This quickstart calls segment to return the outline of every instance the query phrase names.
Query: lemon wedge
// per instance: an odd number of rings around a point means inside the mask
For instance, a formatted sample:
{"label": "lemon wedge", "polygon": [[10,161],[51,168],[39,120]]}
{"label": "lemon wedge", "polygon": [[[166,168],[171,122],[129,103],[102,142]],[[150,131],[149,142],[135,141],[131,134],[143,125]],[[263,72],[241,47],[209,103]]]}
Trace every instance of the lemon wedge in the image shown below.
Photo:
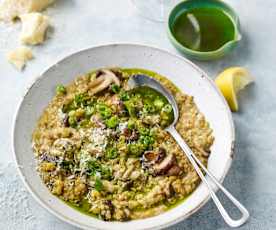
{"label": "lemon wedge", "polygon": [[225,70],[216,77],[215,82],[218,87],[224,96],[229,105],[231,110],[235,112],[236,111],[238,111],[238,107],[237,93],[246,86],[254,81],[250,74],[249,74],[248,70],[242,67],[230,67]]}

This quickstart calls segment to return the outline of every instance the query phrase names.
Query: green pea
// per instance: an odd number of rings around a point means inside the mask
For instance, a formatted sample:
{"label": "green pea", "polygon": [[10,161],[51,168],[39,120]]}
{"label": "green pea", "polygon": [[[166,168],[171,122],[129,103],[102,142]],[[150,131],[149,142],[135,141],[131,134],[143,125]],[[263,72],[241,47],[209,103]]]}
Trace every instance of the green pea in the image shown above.
{"label": "green pea", "polygon": [[111,117],[112,113],[111,107],[110,109],[107,105],[103,104],[98,104],[97,106],[97,110],[98,110],[102,118],[107,119]]}
{"label": "green pea", "polygon": [[149,134],[150,133],[150,129],[146,128],[142,126],[143,127],[138,127],[138,131],[140,135],[144,135],[145,136]]}
{"label": "green pea", "polygon": [[77,125],[77,121],[75,117],[73,116],[69,116],[68,121],[70,126],[72,127],[76,127]]}
{"label": "green pea", "polygon": [[90,106],[87,106],[85,109],[85,115],[86,117],[90,117],[94,112],[95,108],[94,110],[94,107]]}
{"label": "green pea", "polygon": [[148,136],[141,136],[140,138],[140,142],[147,147],[148,146],[154,143],[154,139],[152,137]]}
{"label": "green pea", "polygon": [[119,120],[117,116],[114,116],[112,117],[107,120],[106,120],[105,124],[106,124],[108,128],[113,128],[117,127],[118,123],[119,125]]}
{"label": "green pea", "polygon": [[76,111],[75,110],[71,110],[70,112],[69,110],[68,116],[71,117],[75,116]]}
{"label": "green pea", "polygon": [[171,111],[173,110],[171,105],[169,104],[167,104],[162,108],[162,112],[169,113],[173,112]]}
{"label": "green pea", "polygon": [[128,151],[130,155],[136,156],[138,157],[142,155],[145,149],[143,145],[140,143],[131,143],[133,144],[129,144],[128,147]]}
{"label": "green pea", "polygon": [[111,87],[112,92],[117,94],[118,93],[120,92],[120,86],[115,84],[112,84]]}
{"label": "green pea", "polygon": [[130,99],[130,97],[128,93],[129,92],[122,91],[120,94],[120,98],[122,101],[126,101]]}
{"label": "green pea", "polygon": [[146,112],[150,113],[154,113],[156,111],[154,105],[150,103],[146,103],[144,106],[144,108],[146,111]]}
{"label": "green pea", "polygon": [[159,110],[161,110],[164,105],[164,102],[160,99],[158,98],[154,100],[154,106]]}
{"label": "green pea", "polygon": [[106,157],[109,159],[114,159],[118,156],[118,152],[116,148],[109,148],[106,153]]}
{"label": "green pea", "polygon": [[132,129],[130,130],[135,129],[136,123],[134,119],[129,119],[129,120],[127,125],[128,129]]}
{"label": "green pea", "polygon": [[90,99],[89,95],[86,93],[82,93],[84,94],[76,94],[74,100],[75,104],[78,106],[82,106],[87,104],[87,103]]}
{"label": "green pea", "polygon": [[124,104],[130,116],[131,117],[135,117],[137,116],[137,112],[135,107],[133,103],[131,102],[133,101],[128,101],[124,102]]}
{"label": "green pea", "polygon": [[63,95],[67,93],[65,92],[67,92],[65,87],[61,84],[60,84],[56,86],[56,93],[60,95]]}

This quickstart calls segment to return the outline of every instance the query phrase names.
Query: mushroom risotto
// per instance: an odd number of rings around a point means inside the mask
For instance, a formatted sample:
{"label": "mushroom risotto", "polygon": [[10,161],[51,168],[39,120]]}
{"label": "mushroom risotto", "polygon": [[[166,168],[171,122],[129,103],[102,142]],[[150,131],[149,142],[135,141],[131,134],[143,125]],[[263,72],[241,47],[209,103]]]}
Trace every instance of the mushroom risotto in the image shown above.
{"label": "mushroom risotto", "polygon": [[44,183],[50,191],[71,206],[81,211],[107,221],[123,221],[144,218],[160,214],[182,201],[197,188],[200,180],[192,166],[173,138],[163,129],[174,120],[172,108],[165,97],[156,91],[147,87],[129,90],[127,82],[134,74],[145,74],[159,80],[175,97],[179,107],[180,115],[176,128],[203,164],[207,165],[210,149],[214,139],[208,123],[198,109],[191,96],[186,95],[178,90],[168,79],[152,72],[139,69],[114,69],[101,69],[81,76],[68,86],[58,85],[56,89],[56,94],[41,116],[33,133],[33,147],[37,163],[37,169]]}

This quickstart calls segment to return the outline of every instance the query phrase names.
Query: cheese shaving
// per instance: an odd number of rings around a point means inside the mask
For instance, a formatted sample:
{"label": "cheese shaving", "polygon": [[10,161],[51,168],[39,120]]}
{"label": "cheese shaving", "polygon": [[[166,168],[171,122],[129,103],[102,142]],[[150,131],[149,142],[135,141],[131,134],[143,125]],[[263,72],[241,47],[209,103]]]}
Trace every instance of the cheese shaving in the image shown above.
{"label": "cheese shaving", "polygon": [[28,60],[29,60],[33,59],[33,55],[31,49],[22,46],[12,51],[7,54],[7,60],[12,64],[19,70],[22,70],[25,66]]}

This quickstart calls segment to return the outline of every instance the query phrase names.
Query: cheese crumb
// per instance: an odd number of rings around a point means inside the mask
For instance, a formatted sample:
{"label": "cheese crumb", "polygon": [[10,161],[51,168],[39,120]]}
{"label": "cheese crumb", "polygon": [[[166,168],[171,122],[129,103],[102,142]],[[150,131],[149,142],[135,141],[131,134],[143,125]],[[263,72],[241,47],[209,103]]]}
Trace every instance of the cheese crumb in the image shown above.
{"label": "cheese crumb", "polygon": [[29,59],[30,61],[33,57],[33,55],[31,49],[22,46],[12,51],[7,54],[7,60],[12,64],[19,70],[22,70],[26,64]]}
{"label": "cheese crumb", "polygon": [[3,0],[2,4],[0,6],[0,20],[7,21],[7,22],[12,21],[18,17],[22,14],[33,12],[37,12],[41,11],[45,9],[56,0]]}
{"label": "cheese crumb", "polygon": [[35,45],[40,44],[44,42],[45,34],[49,25],[49,18],[40,13],[30,13],[21,15],[20,14],[20,18],[22,22],[22,30],[20,35],[20,39],[23,44]]}

